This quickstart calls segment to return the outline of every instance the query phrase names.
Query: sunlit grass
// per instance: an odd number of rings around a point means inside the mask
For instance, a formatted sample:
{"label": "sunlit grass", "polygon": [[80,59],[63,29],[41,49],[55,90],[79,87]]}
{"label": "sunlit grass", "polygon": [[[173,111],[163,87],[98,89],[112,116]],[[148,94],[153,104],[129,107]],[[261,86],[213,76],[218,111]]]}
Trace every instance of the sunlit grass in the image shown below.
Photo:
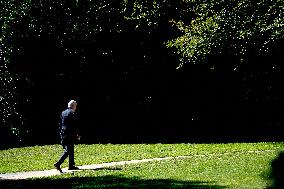
{"label": "sunlit grass", "polygon": [[[281,151],[284,147],[283,143],[230,143],[228,144],[110,144],[76,145],[75,150],[75,160],[77,165],[93,164],[107,162],[128,160],[137,159],[162,157],[175,156],[189,155],[216,154],[230,152],[230,153],[269,150]],[[53,169],[53,164],[59,157],[63,150],[60,145],[48,145],[46,146],[37,146],[20,148],[16,148],[0,151],[0,173],[37,170]],[[67,166],[67,160],[62,166]]]}
{"label": "sunlit grass", "polygon": [[[101,144],[85,145],[81,144],[76,146],[75,158],[78,165],[94,164],[106,162],[119,161],[138,159],[174,156],[190,156],[188,158],[159,161],[121,166],[115,168],[96,170],[87,170],[41,179],[34,179],[20,182],[27,182],[22,186],[30,186],[31,183],[36,183],[39,188],[43,182],[49,184],[51,188],[55,185],[68,184],[74,188],[95,188],[130,187],[146,188],[150,186],[156,188],[191,188],[205,186],[205,188],[264,188],[269,184],[268,175],[271,161],[284,149],[284,143],[230,143],[228,144],[123,144]],[[1,157],[0,170],[1,173],[36,170],[53,169],[53,164],[57,159],[62,151],[61,145],[50,145],[48,146],[39,146],[9,149],[0,151],[0,159]],[[68,165],[66,160],[63,167]]]}

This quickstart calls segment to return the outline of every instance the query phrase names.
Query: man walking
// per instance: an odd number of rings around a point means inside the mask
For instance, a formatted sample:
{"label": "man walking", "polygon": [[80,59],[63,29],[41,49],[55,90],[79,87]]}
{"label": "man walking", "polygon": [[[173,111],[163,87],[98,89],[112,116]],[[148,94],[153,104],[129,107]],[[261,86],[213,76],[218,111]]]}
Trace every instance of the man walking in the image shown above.
{"label": "man walking", "polygon": [[79,168],[75,166],[74,155],[74,144],[76,140],[76,139],[80,139],[79,135],[78,134],[78,128],[77,121],[75,113],[77,107],[77,103],[75,100],[71,100],[68,104],[68,108],[61,113],[61,121],[60,130],[61,144],[63,147],[64,151],[59,159],[54,165],[55,168],[62,173],[61,167],[60,166],[69,155],[69,170],[75,170]]}

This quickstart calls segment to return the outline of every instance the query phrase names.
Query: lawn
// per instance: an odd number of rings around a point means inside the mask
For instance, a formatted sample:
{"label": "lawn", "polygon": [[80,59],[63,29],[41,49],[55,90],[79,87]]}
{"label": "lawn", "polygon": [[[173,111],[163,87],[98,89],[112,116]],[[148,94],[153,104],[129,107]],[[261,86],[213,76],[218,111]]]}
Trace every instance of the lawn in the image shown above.
{"label": "lawn", "polygon": [[[264,143],[239,143],[217,144],[109,144],[77,145],[75,157],[77,165],[82,165],[125,160],[174,156],[188,156],[188,158],[159,161],[121,166],[96,170],[88,170],[40,179],[30,179],[22,181],[1,181],[0,188],[29,188],[33,187],[38,188],[264,188],[271,184],[268,178],[271,163],[284,148],[284,143],[277,143],[268,142]],[[0,151],[0,173],[49,169],[53,169],[53,164],[57,159],[62,151],[60,145],[49,145],[47,146],[39,146],[9,149]],[[67,162],[64,162],[63,167],[67,167]]]}

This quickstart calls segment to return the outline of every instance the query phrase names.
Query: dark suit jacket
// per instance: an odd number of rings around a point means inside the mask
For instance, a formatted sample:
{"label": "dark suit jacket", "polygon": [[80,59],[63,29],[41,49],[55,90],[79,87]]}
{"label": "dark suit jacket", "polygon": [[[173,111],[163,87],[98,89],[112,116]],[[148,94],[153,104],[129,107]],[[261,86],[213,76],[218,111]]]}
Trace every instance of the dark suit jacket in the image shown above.
{"label": "dark suit jacket", "polygon": [[71,144],[73,144],[74,143],[76,139],[76,135],[78,134],[77,124],[77,120],[75,112],[72,111],[72,109],[69,109],[69,108],[65,110],[61,113],[61,126],[60,130],[61,142],[62,145]]}

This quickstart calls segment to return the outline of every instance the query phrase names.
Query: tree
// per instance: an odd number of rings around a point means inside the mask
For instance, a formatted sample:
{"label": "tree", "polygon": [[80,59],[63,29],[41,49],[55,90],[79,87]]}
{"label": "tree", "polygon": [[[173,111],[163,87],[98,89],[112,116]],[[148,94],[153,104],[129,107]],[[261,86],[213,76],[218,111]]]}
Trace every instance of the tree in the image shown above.
{"label": "tree", "polygon": [[189,4],[192,4],[191,10],[194,14],[194,16],[180,20],[172,20],[173,24],[182,32],[182,35],[168,42],[167,45],[170,48],[174,48],[180,59],[180,63],[179,67],[186,63],[204,62],[208,62],[208,57],[213,56],[228,56],[237,57],[239,61],[232,68],[237,70],[241,63],[248,62],[247,58],[249,54],[259,55],[271,51],[276,42],[284,38],[283,28],[284,24],[283,13],[284,15],[283,0],[271,1],[257,1],[241,0],[227,1],[223,0],[221,1],[185,1]]}
{"label": "tree", "polygon": [[[164,1],[143,2],[137,1],[105,1],[95,2],[78,0],[66,1],[37,1],[24,0],[20,1],[1,1],[3,8],[1,12],[1,26],[2,30],[1,37],[1,63],[4,69],[0,69],[3,88],[1,97],[2,109],[1,128],[7,128],[8,132],[1,132],[5,137],[9,133],[23,137],[32,134],[46,128],[36,126],[41,120],[41,115],[48,116],[47,121],[43,125],[55,127],[55,118],[62,107],[57,106],[62,100],[67,98],[84,96],[89,99],[95,98],[90,88],[96,87],[99,92],[96,93],[97,98],[101,98],[98,106],[103,109],[109,99],[114,100],[111,96],[129,95],[126,89],[122,95],[120,88],[132,88],[131,97],[126,101],[141,101],[145,103],[149,103],[147,99],[153,87],[143,84],[144,87],[134,86],[135,81],[142,84],[146,74],[150,75],[158,69],[156,61],[160,55],[159,50],[161,42],[167,35],[160,35],[165,27],[161,28],[162,15],[166,17],[168,8]],[[44,110],[43,103],[50,104],[55,111]],[[75,85],[77,90],[70,93]],[[51,135],[46,133],[47,138]]]}
{"label": "tree", "polygon": [[[1,0],[1,8],[1,58],[0,80],[1,88],[0,102],[1,106],[1,118],[0,129],[6,130],[2,136],[16,136],[17,140],[25,138],[33,139],[34,133],[46,131],[46,140],[52,140],[57,122],[56,118],[65,105],[64,100],[71,98],[79,98],[80,102],[86,124],[92,123],[92,108],[96,107],[97,120],[101,121],[100,125],[107,125],[98,129],[103,129],[115,124],[119,121],[126,127],[136,124],[141,126],[146,124],[150,128],[163,119],[166,124],[168,116],[167,108],[171,109],[176,99],[169,100],[171,95],[181,96],[179,105],[196,104],[187,110],[183,115],[190,113],[197,117],[201,117],[197,112],[199,101],[194,100],[204,91],[193,81],[211,80],[211,70],[216,78],[228,71],[226,77],[232,72],[239,74],[247,87],[239,89],[245,91],[252,88],[251,81],[256,79],[245,79],[252,71],[258,79],[263,78],[267,81],[269,74],[264,77],[264,68],[259,71],[253,72],[253,66],[247,68],[255,57],[262,53],[269,54],[275,53],[275,46],[283,38],[282,1],[267,2],[263,0],[255,4],[247,0],[221,1],[207,1],[192,0],[166,1],[162,0],[146,1],[131,0],[97,1],[72,0],[68,1],[54,1],[50,0],[40,1],[25,0],[17,1],[7,1]],[[204,74],[205,79],[199,75],[203,70],[196,72],[199,68],[193,66],[189,72],[185,65],[190,62],[196,63],[209,68],[209,73]],[[193,85],[196,92],[186,92],[187,85],[183,77]],[[224,89],[220,77],[209,90],[213,90],[214,86]],[[41,122],[42,127],[37,127],[42,115],[47,117],[45,122]],[[178,67],[184,69],[176,70],[176,59],[180,60]],[[253,92],[245,93],[244,98],[252,96]],[[49,109],[42,107],[44,103],[50,105]],[[275,68],[280,69],[280,64],[274,63]],[[225,68],[222,73],[217,70]],[[182,109],[174,114],[182,113]],[[271,73],[276,70],[270,69]],[[44,136],[37,139],[42,140]]]}
{"label": "tree", "polygon": [[1,88],[0,101],[1,105],[0,126],[2,144],[12,143],[16,141],[21,140],[19,137],[21,130],[19,129],[23,123],[24,119],[21,113],[18,108],[20,95],[17,90],[17,83],[21,77],[14,72],[14,67],[10,64],[13,60],[13,56],[19,52],[21,47],[15,42],[14,38],[20,38],[26,34],[15,28],[17,24],[22,21],[25,16],[26,12],[29,8],[29,4],[27,0],[20,3],[13,1],[0,1],[1,7],[2,7],[0,11],[1,22],[0,47],[0,61],[1,65],[0,74],[0,84]]}
{"label": "tree", "polygon": [[182,32],[179,36],[167,42],[167,47],[173,49],[179,59],[178,69],[185,67],[185,65],[202,65],[207,67],[208,73],[214,76],[212,81],[217,80],[212,84],[217,95],[216,104],[212,104],[215,112],[219,112],[219,125],[227,119],[229,123],[224,126],[235,124],[238,127],[251,128],[255,134],[257,130],[265,130],[268,135],[268,128],[277,130],[278,126],[283,123],[282,116],[283,112],[279,107],[283,106],[282,88],[283,76],[282,52],[284,45],[283,41],[284,37],[284,18],[283,20],[284,9],[282,0],[272,1],[267,1],[263,0],[259,1],[237,0],[229,1],[224,0],[220,1],[184,1],[192,7],[188,11],[193,13],[191,17],[185,17],[170,21]]}

